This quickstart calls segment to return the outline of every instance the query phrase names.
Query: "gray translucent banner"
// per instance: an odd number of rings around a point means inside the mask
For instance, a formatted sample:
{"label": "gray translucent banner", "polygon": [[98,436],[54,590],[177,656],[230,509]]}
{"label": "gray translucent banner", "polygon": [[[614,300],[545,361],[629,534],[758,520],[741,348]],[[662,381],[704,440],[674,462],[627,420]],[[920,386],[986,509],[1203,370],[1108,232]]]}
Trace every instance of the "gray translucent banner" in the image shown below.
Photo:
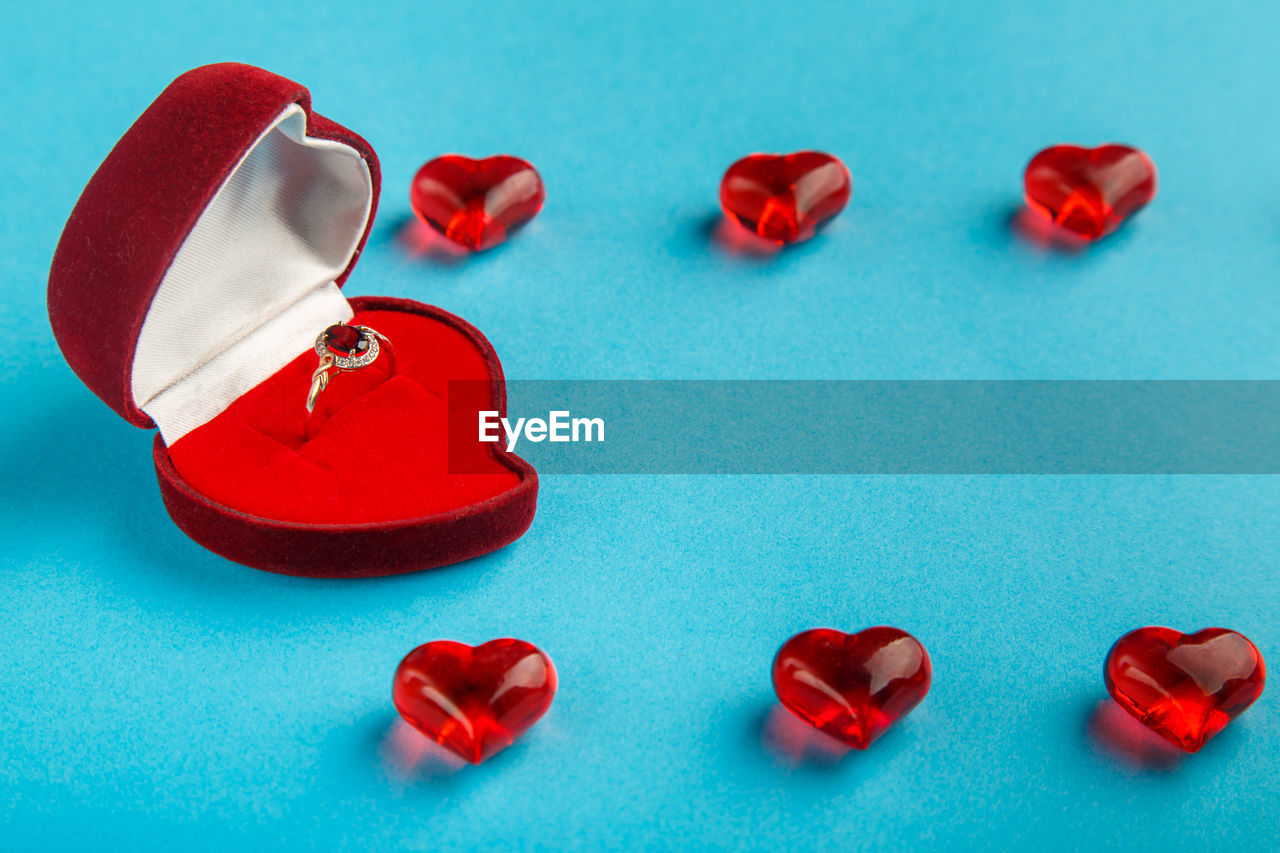
{"label": "gray translucent banner", "polygon": [[[548,381],[508,381],[508,424],[513,428],[525,418],[512,450],[544,474],[1267,474],[1280,473],[1280,381]],[[451,382],[450,387],[450,470],[466,471],[480,444],[481,417],[489,421],[488,435],[507,445],[509,432],[474,403],[486,398],[485,383]]]}

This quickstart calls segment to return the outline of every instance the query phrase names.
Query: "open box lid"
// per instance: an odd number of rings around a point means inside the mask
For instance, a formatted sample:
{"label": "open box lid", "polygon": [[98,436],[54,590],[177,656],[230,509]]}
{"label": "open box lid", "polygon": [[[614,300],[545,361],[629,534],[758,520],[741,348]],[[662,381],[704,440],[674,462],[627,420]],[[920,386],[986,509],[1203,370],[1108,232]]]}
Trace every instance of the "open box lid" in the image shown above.
{"label": "open box lid", "polygon": [[81,196],[62,234],[50,272],[48,303],[53,331],[68,361],[80,378],[117,413],[138,426],[159,426],[169,444],[207,420],[310,347],[316,330],[353,315],[339,288],[360,255],[374,217],[381,178],[377,158],[365,139],[311,111],[308,89],[257,67],[225,62],[194,69],[177,78],[136,121],[102,163]]}

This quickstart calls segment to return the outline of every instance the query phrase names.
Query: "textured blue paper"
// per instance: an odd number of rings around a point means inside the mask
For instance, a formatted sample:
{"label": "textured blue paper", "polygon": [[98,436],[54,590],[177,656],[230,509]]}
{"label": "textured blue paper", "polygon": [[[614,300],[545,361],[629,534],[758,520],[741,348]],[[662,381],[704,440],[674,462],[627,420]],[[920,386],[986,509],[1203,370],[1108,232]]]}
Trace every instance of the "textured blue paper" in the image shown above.
{"label": "textured blue paper", "polygon": [[[1276,687],[1198,756],[1119,751],[1100,673],[1111,640],[1139,624],[1235,626],[1280,661],[1280,481],[1262,477],[547,478],[530,533],[500,554],[427,574],[355,583],[287,579],[231,565],[190,543],[166,518],[150,471],[149,435],[122,423],[77,382],[55,349],[44,314],[43,281],[62,224],[90,173],[131,121],[177,72],[227,58],[260,64],[311,86],[317,109],[367,136],[382,158],[386,188],[376,230],[347,290],[418,298],[460,313],[488,334],[513,378],[1276,378],[1280,373],[1280,171],[1277,166],[1280,6],[1264,3],[694,3],[254,3],[23,3],[5,11],[0,296],[8,326],[0,450],[5,478],[0,554],[0,847],[114,849],[776,847],[1264,849],[1278,846],[1280,739]],[[933,654],[936,684],[922,706],[871,750],[833,762],[811,748],[796,761],[797,729],[772,710],[770,656],[790,633],[820,624],[852,629],[887,621],[917,634]],[[487,766],[457,770],[396,722],[389,700],[391,672],[404,651],[433,637],[477,642],[506,634],[533,640],[557,661],[562,689],[544,722]],[[1162,170],[1159,198],[1122,232],[1082,254],[1045,252],[1012,231],[1024,161],[1046,143],[1114,140],[1142,145]],[[422,160],[444,151],[516,153],[537,163],[549,190],[544,214],[506,247],[459,263],[409,255],[402,240],[409,179]],[[818,240],[769,260],[728,255],[714,240],[718,176],[744,152],[821,147],[846,159],[856,179],[852,205]]]}

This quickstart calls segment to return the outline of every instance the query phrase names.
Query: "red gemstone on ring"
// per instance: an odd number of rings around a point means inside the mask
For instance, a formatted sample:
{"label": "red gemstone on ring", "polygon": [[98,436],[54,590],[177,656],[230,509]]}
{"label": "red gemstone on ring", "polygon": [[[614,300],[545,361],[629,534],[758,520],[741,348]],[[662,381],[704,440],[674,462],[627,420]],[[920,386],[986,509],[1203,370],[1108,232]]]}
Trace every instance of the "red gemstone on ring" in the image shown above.
{"label": "red gemstone on ring", "polygon": [[350,357],[364,351],[368,348],[368,343],[361,330],[353,326],[344,324],[336,324],[327,329],[324,336],[324,345],[332,354],[342,357]]}
{"label": "red gemstone on ring", "polygon": [[842,161],[831,155],[814,151],[803,151],[786,155],[754,154],[733,163],[723,176],[720,188],[720,201],[725,214],[762,238],[780,244],[791,244],[810,239],[822,224],[838,214],[851,198],[852,181],[849,171]]}
{"label": "red gemstone on ring", "polygon": [[833,629],[814,629],[797,634],[781,646],[773,665],[773,684],[779,700],[792,713],[819,730],[853,748],[864,749],[923,699],[931,684],[931,662],[922,644],[909,634],[894,627],[879,626],[850,635]]}

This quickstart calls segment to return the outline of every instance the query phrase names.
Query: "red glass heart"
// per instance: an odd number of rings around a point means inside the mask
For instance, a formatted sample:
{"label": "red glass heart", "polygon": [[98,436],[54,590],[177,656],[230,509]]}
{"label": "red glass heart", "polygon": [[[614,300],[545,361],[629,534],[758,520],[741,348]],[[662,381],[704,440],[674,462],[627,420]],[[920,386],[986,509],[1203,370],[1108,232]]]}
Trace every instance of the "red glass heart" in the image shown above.
{"label": "red glass heart", "polygon": [[430,161],[422,166],[412,182],[410,195],[411,205],[418,217],[445,237],[470,250],[488,249],[503,242],[517,228],[533,218],[541,209],[545,199],[545,190],[539,174],[528,161],[509,156],[496,156],[478,160],[459,155],[446,155]]}
{"label": "red glass heart", "polygon": [[1187,752],[1195,752],[1259,698],[1265,683],[1265,666],[1259,650],[1242,634],[1222,628],[1209,628],[1187,635],[1165,627],[1143,627],[1121,637],[1110,650],[1105,667],[1106,686],[1113,699],[1138,720]]}
{"label": "red glass heart", "polygon": [[720,188],[721,205],[726,215],[760,237],[778,244],[792,244],[812,238],[819,226],[839,213],[848,203],[852,190],[852,180],[848,169],[837,157],[814,151],[803,151],[786,155],[754,154],[738,160],[724,174]]}
{"label": "red glass heart", "polygon": [[782,704],[808,724],[856,749],[864,749],[923,699],[931,685],[931,662],[922,644],[912,636],[894,627],[880,626],[849,635],[833,629],[814,629],[797,634],[784,643],[773,662],[774,690]]}
{"label": "red glass heart", "polygon": [[1112,232],[1127,218],[1151,201],[1157,190],[1157,176],[1154,162],[1141,150],[1123,145],[1109,144],[1090,149],[1071,145],[1052,146],[1037,153],[1028,164],[1024,173],[1025,198],[1030,209],[1057,225],[1085,239],[1094,240]]}
{"label": "red glass heart", "polygon": [[556,692],[557,675],[550,659],[537,647],[518,639],[497,639],[475,647],[452,641],[434,641],[414,649],[399,663],[393,683],[393,701],[400,715],[416,729],[469,762],[478,764],[511,744],[546,712]]}

